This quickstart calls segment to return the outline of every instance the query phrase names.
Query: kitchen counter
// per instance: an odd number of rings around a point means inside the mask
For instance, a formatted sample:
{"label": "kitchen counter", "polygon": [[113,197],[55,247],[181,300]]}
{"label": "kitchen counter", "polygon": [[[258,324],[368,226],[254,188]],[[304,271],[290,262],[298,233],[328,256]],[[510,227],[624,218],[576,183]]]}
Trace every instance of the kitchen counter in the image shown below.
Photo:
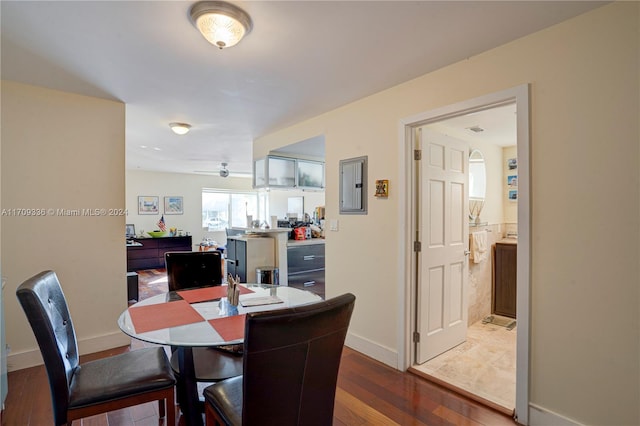
{"label": "kitchen counter", "polygon": [[290,247],[301,246],[306,245],[325,244],[325,239],[321,238],[312,238],[314,239],[300,240],[290,240],[287,242],[287,246]]}
{"label": "kitchen counter", "polygon": [[289,228],[271,228],[267,229],[255,228],[232,227],[233,230],[243,231],[247,233],[246,235],[242,235],[242,237],[260,236],[275,239],[275,265],[262,265],[265,266],[275,266],[279,268],[280,285],[286,286],[288,285],[287,262],[287,245]]}
{"label": "kitchen counter", "polygon": [[249,228],[237,227],[233,227],[232,230],[236,230],[243,231],[248,234],[270,234],[287,233],[291,230],[288,228],[271,228],[267,229],[259,228]]}

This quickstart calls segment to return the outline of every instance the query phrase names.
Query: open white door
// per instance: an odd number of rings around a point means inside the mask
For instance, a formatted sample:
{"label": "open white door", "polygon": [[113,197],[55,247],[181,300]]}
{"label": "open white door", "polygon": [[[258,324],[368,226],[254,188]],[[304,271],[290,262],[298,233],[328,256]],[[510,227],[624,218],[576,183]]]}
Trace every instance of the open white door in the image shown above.
{"label": "open white door", "polygon": [[416,254],[418,258],[417,290],[416,359],[418,363],[423,363],[465,341],[467,329],[467,297],[468,263],[466,253],[468,249],[468,159],[469,149],[467,143],[430,130],[427,125],[417,129],[416,150],[421,151],[416,167],[416,187],[419,249]]}

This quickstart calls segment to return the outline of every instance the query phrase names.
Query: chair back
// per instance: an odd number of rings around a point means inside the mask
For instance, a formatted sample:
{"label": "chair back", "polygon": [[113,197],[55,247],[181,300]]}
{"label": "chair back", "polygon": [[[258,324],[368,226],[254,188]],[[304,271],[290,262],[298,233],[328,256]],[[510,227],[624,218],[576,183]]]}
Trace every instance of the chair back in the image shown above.
{"label": "chair back", "polygon": [[356,297],[348,293],[329,300],[293,308],[247,314],[245,326],[243,392],[242,425],[262,425],[267,418],[269,424],[290,425],[332,425],[338,371],[345,339]]}
{"label": "chair back", "polygon": [[74,373],[79,363],[79,358],[76,337],[66,300],[56,274],[52,271],[44,271],[30,278],[21,284],[16,291],[17,297],[26,315],[38,343],[44,362],[48,376],[53,405],[55,424],[61,424],[66,423],[67,410],[69,402],[69,387]]}
{"label": "chair back", "polygon": [[186,289],[222,285],[222,276],[221,253],[218,251],[207,251],[205,252],[169,252],[165,253],[165,262],[167,274],[169,291],[173,291]]}

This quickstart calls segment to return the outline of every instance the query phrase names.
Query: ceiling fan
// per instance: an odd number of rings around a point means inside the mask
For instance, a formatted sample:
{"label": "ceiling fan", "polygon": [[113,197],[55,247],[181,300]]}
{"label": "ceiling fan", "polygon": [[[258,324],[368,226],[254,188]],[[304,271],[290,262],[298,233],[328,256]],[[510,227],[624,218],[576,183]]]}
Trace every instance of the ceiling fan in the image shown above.
{"label": "ceiling fan", "polygon": [[194,170],[194,173],[211,174],[218,174],[220,177],[225,178],[230,176],[239,177],[249,177],[253,176],[249,173],[242,172],[232,171],[227,168],[228,164],[227,162],[222,162],[219,171],[211,170]]}
{"label": "ceiling fan", "polygon": [[229,175],[229,171],[227,168],[228,163],[224,162],[221,163],[221,168],[219,172],[219,175],[224,178],[228,177]]}

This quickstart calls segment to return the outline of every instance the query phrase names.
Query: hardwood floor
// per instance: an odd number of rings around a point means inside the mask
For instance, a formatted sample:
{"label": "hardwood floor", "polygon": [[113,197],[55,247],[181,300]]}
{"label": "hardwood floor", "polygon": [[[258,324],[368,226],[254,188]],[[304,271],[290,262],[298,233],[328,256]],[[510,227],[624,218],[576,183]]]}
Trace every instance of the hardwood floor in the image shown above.
{"label": "hardwood floor", "polygon": [[[509,417],[410,373],[397,371],[345,346],[339,373],[333,425],[338,426],[381,425],[474,425],[499,426],[517,424]],[[15,426],[36,426],[53,424],[49,387],[44,366],[39,366],[11,372],[8,376],[8,394],[2,418],[2,425]],[[112,412],[73,422],[73,426],[132,426],[163,425],[164,421],[158,418],[157,403],[148,403],[142,405]],[[162,290],[162,270],[141,274],[141,282],[153,281],[158,285],[150,285],[147,294]],[[82,362],[127,351],[129,346],[80,357]],[[141,343],[133,340],[131,347],[134,351]]]}
{"label": "hardwood floor", "polygon": [[[333,426],[378,425],[486,425],[491,426],[516,425],[514,421],[508,417],[409,373],[402,373],[348,348],[344,349],[339,375]],[[44,367],[38,366],[9,373],[9,393],[6,401],[2,424],[10,426],[30,426],[51,425],[53,421],[48,383]],[[73,422],[73,426],[133,426],[164,425],[163,421],[158,419],[157,404],[148,403],[142,405],[112,412]],[[126,351],[128,346],[82,357],[83,361]]]}

